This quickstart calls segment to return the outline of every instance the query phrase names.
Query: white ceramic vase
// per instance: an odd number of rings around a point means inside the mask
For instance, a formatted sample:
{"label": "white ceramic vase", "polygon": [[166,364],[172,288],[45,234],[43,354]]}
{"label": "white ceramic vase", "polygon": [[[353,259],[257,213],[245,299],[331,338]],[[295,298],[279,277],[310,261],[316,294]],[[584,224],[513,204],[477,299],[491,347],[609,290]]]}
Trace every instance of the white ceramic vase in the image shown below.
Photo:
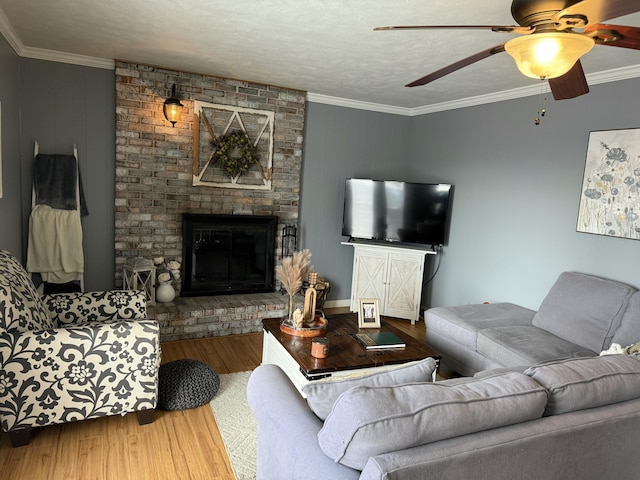
{"label": "white ceramic vase", "polygon": [[173,301],[176,295],[175,289],[170,282],[162,282],[156,289],[156,301],[161,303],[165,303]]}

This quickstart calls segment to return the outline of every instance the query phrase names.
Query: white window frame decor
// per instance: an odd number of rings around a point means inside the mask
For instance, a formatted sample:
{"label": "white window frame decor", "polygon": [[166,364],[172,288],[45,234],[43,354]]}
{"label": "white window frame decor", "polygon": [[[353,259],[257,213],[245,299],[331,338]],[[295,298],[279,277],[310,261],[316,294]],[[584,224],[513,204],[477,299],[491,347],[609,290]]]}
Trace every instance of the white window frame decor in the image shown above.
{"label": "white window frame decor", "polygon": [[[195,101],[194,106],[193,186],[207,186],[244,189],[271,190],[274,137],[274,129],[275,113],[271,111],[253,109],[235,106],[231,106]],[[266,156],[263,148],[262,154],[246,172],[253,171],[253,180],[257,177],[261,179],[261,183],[247,181],[242,172],[232,175],[228,174],[216,161],[216,151],[215,142],[225,138],[237,131],[244,132],[251,144],[246,147],[256,149],[259,143],[266,141]],[[215,118],[227,118],[225,126],[215,128]],[[211,151],[206,161],[201,162],[201,153]],[[206,176],[213,176],[221,181],[206,180]],[[247,122],[254,122],[250,130]]]}

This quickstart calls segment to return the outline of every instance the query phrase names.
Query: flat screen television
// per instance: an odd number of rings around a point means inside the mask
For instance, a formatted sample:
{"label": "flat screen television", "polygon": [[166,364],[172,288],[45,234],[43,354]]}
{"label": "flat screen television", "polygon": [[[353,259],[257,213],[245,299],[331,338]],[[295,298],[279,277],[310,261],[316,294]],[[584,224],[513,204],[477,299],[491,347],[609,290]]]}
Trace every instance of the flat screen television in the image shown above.
{"label": "flat screen television", "polygon": [[448,184],[432,184],[350,178],[346,180],[345,189],[342,235],[347,236],[352,240],[373,240],[385,242],[397,242],[409,244],[423,244],[435,246],[444,245],[448,226],[450,197],[452,192],[452,186]]}

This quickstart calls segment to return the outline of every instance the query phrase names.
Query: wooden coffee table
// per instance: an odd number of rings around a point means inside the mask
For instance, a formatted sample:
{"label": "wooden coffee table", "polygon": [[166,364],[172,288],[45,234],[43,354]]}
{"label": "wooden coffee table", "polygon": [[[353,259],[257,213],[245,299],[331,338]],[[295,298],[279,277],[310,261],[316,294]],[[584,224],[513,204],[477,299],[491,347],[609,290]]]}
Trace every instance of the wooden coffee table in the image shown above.
{"label": "wooden coffee table", "polygon": [[[311,356],[311,338],[292,336],[280,331],[280,319],[276,318],[263,320],[264,337],[262,363],[277,364],[286,373],[300,392],[303,386],[312,381],[328,377],[340,378],[358,373],[368,373],[386,370],[398,365],[431,357],[439,362],[440,354],[430,347],[391,325],[382,318],[380,331],[391,331],[406,342],[406,347],[401,349],[367,350],[351,335],[359,332],[357,315],[353,313],[328,315],[328,328],[325,336],[329,342],[329,350],[327,358],[319,359]],[[374,331],[378,329],[368,329],[363,331]]]}

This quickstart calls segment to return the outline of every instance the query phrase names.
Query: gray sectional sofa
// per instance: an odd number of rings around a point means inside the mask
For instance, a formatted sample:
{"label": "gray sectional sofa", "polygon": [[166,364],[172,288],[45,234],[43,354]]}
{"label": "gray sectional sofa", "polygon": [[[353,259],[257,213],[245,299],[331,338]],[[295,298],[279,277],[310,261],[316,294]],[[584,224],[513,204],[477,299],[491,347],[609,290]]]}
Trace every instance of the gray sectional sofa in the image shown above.
{"label": "gray sectional sofa", "polygon": [[424,315],[427,333],[427,343],[441,353],[443,368],[469,376],[483,370],[505,368],[522,370],[528,366],[559,359],[594,356],[607,349],[614,343],[626,347],[640,341],[640,293],[633,287],[618,282],[580,273],[563,272],[548,293],[537,312],[511,303],[482,304],[432,308],[425,311]]}
{"label": "gray sectional sofa", "polygon": [[428,359],[389,371],[346,380],[313,382],[304,387],[305,399],[277,365],[262,364],[251,374],[247,391],[249,403],[258,422],[257,480],[333,479],[388,480],[464,480],[512,480],[517,478],[555,480],[600,480],[607,477],[625,480],[640,478],[640,457],[637,453],[637,441],[640,430],[640,356],[633,354],[597,355],[615,343],[626,346],[640,341],[640,292],[627,285],[587,275],[566,272],[561,274],[536,312],[510,303],[433,308],[426,312],[427,342],[441,352],[446,366],[468,376],[431,383],[435,360]]}
{"label": "gray sectional sofa", "polygon": [[[479,378],[460,378],[433,383],[425,376],[427,367],[435,369],[435,362],[405,367],[416,369],[416,380],[407,383],[407,371],[402,377],[402,383],[393,384],[395,371],[337,383],[334,392],[330,382],[305,392],[309,398],[303,398],[283,371],[277,365],[263,364],[252,373],[248,387],[248,400],[258,423],[257,480],[324,480],[328,479],[393,480],[466,480],[502,480],[525,479],[565,480],[637,479],[640,471],[640,457],[637,453],[637,441],[640,428],[640,358],[634,355],[609,355],[563,360],[529,368],[524,372],[507,372]],[[312,399],[315,394],[321,396],[319,405]],[[334,404],[326,410],[329,397]]]}

